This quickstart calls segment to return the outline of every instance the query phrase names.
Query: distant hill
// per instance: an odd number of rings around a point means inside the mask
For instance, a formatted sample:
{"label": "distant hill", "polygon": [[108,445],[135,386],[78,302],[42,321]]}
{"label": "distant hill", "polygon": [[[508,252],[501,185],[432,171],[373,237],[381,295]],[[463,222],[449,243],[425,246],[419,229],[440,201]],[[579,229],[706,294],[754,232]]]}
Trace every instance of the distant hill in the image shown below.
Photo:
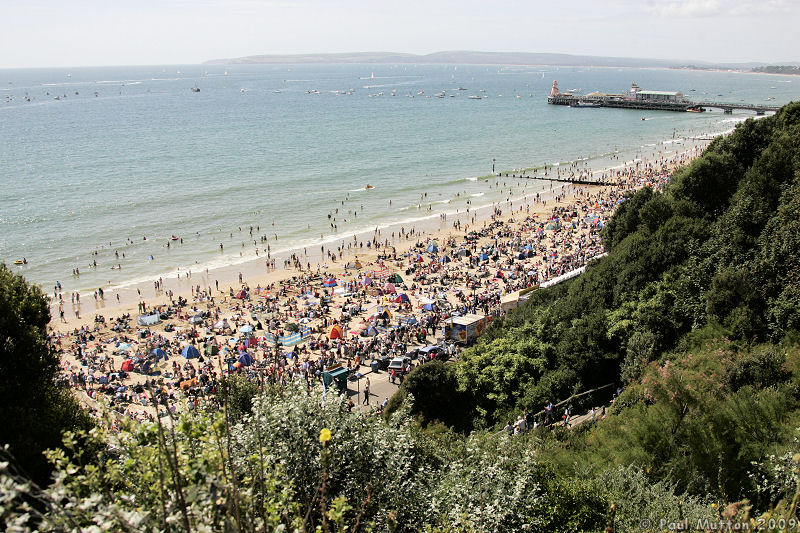
{"label": "distant hill", "polygon": [[[423,55],[387,52],[327,53],[287,55],[255,55],[236,58],[216,59],[205,62],[204,64],[275,64],[298,63],[374,63],[449,64],[473,64],[591,66],[622,67],[679,67],[690,63],[685,60],[671,60],[562,54],[554,53],[494,52],[466,51],[443,51]],[[759,63],[731,65],[725,65],[692,61],[700,68],[753,68]]]}
{"label": "distant hill", "polygon": [[785,74],[800,75],[800,66],[790,65],[777,65],[773,66],[769,66],[757,67],[752,69],[753,72],[776,74]]}

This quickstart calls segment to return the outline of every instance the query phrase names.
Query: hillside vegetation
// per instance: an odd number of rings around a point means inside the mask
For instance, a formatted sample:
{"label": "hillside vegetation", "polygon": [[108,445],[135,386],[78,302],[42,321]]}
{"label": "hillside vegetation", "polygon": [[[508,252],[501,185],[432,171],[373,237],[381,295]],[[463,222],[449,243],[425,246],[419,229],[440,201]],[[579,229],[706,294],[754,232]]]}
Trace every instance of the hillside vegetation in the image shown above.
{"label": "hillside vegetation", "polygon": [[[674,175],[662,194],[645,188],[627,197],[603,232],[608,256],[590,265],[584,275],[562,285],[535,292],[529,303],[495,323],[456,364],[426,363],[408,376],[383,418],[349,413],[344,403],[331,398],[322,406],[315,391],[291,387],[259,389],[236,378],[226,381],[223,412],[195,412],[153,424],[101,423],[93,430],[66,433],[63,446],[47,454],[54,467],[54,481],[47,487],[34,486],[8,463],[0,463],[0,519],[9,530],[242,531],[462,531],[619,532],[675,530],[667,525],[684,519],[696,530],[697,521],[775,519],[797,524],[800,450],[800,140],[800,104],[790,104],[773,117],[742,123],[731,136],[715,140],[702,157]],[[624,388],[605,417],[573,428],[542,427],[512,437],[499,430],[509,418],[609,382]],[[606,400],[588,395],[585,402]]]}

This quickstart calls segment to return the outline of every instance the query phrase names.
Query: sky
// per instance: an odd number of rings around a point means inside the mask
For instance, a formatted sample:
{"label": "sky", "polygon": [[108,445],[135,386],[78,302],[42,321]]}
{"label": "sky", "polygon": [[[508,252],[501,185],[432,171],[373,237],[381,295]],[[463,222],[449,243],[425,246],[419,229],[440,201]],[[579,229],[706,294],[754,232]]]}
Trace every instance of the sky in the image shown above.
{"label": "sky", "polygon": [[725,62],[759,62],[771,64],[800,60],[800,0],[411,0],[0,0],[0,68],[183,64],[194,64],[213,59],[265,54],[325,53],[371,51],[422,53],[451,50],[506,52],[533,52]]}

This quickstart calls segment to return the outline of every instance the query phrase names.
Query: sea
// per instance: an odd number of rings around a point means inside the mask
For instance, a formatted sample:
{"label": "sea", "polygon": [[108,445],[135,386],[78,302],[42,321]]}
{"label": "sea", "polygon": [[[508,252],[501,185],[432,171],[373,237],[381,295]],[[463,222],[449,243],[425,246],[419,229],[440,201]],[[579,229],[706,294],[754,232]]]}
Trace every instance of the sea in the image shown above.
{"label": "sea", "polygon": [[625,161],[675,153],[693,140],[727,132],[755,113],[685,113],[549,106],[546,100],[555,79],[562,91],[622,93],[634,82],[645,89],[679,91],[696,100],[784,104],[800,96],[800,77],[692,70],[522,66],[346,64],[342,65],[275,65],[202,65],[0,70],[0,260],[49,292],[58,281],[65,291],[121,290],[158,277],[171,278],[182,272],[264,264],[267,245],[273,257],[311,248],[339,246],[359,235],[486,206],[510,196],[547,190],[550,183],[538,180],[511,183],[492,174],[560,168],[610,169]]}

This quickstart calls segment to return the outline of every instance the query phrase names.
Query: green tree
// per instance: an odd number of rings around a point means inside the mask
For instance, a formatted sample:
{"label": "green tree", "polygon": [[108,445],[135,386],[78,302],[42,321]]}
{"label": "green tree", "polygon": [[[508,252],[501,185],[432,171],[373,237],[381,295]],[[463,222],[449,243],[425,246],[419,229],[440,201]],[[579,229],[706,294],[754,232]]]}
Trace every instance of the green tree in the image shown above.
{"label": "green tree", "polygon": [[50,317],[47,299],[39,287],[30,285],[22,276],[12,273],[5,264],[0,264],[0,419],[3,427],[0,431],[0,444],[7,444],[17,466],[39,483],[48,479],[50,467],[42,452],[46,449],[60,447],[63,430],[85,428],[91,425],[89,417],[66,388],[57,386],[58,356],[48,341],[47,327]]}

